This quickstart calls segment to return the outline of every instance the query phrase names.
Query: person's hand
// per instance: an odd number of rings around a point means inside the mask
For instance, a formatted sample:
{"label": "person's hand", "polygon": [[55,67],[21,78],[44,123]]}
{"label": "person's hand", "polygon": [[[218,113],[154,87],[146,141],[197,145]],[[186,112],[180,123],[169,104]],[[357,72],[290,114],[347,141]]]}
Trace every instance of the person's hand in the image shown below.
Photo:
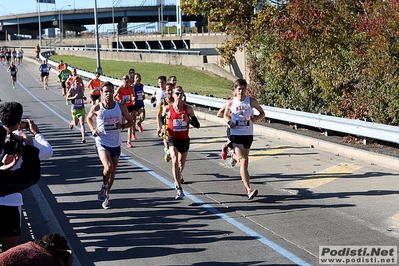
{"label": "person's hand", "polygon": [[91,133],[93,133],[91,134],[95,137],[99,136],[99,133],[97,129],[95,128],[94,128]]}
{"label": "person's hand", "polygon": [[21,130],[16,130],[12,132],[14,136],[15,139],[19,141],[23,141],[28,145],[32,145],[33,147],[33,138],[27,135]]}
{"label": "person's hand", "polygon": [[27,119],[27,122],[25,122],[29,124],[29,127],[26,129],[34,135],[38,134],[40,131],[38,127],[34,122],[33,120]]}

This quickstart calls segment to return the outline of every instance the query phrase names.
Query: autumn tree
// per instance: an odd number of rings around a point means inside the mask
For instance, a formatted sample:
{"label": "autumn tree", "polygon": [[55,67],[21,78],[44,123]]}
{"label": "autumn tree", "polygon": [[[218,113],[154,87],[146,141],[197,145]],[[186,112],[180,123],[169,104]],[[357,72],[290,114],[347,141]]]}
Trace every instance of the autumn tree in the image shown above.
{"label": "autumn tree", "polygon": [[250,76],[250,83],[256,95],[263,104],[272,103],[280,107],[299,107],[310,112],[332,111],[337,115],[352,118],[359,118],[370,115],[378,122],[398,125],[398,88],[399,24],[399,0],[334,0],[248,1],[210,0],[188,0],[180,2],[183,12],[191,14],[202,14],[212,21],[213,29],[231,35],[219,50],[226,65],[231,63],[237,50],[246,47]]}

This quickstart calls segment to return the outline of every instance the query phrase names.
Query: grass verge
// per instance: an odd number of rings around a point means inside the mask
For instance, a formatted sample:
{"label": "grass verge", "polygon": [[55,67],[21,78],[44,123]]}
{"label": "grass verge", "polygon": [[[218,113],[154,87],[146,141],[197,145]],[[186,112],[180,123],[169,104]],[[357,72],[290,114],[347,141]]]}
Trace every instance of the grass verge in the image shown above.
{"label": "grass verge", "polygon": [[[231,91],[232,81],[203,71],[179,65],[171,65],[156,63],[147,63],[107,60],[101,60],[101,66],[104,75],[105,75],[121,79],[124,74],[128,74],[129,68],[134,68],[136,72],[141,74],[143,84],[149,84],[153,86],[157,86],[157,77],[163,75],[167,77],[173,75],[177,77],[177,84],[183,87],[186,92],[191,93],[196,92],[200,95],[214,95],[214,97],[221,98],[231,97]],[[97,61],[91,58],[66,55],[52,55],[50,59],[58,62],[62,60],[70,66],[87,71],[95,72]]]}

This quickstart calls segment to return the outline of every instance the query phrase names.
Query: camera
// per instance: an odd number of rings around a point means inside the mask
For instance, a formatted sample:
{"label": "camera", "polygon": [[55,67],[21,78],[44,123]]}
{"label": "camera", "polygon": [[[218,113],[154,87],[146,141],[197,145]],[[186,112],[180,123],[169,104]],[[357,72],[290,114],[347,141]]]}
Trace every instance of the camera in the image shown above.
{"label": "camera", "polygon": [[22,121],[21,124],[21,129],[24,129],[29,130],[30,126],[28,122],[26,121]]}
{"label": "camera", "polygon": [[16,139],[13,134],[10,134],[8,138],[6,140],[3,147],[4,154],[10,155],[21,154],[24,145],[22,144],[25,143],[21,140]]}

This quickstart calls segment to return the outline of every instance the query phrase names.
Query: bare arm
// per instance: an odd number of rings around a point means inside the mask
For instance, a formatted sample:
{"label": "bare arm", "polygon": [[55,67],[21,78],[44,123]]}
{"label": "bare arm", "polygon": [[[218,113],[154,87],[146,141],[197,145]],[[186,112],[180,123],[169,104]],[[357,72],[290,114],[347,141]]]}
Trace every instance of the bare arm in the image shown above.
{"label": "bare arm", "polygon": [[226,122],[232,129],[233,127],[234,129],[235,125],[234,123],[230,123],[231,117],[231,113],[230,108],[232,104],[232,101],[228,101],[230,102],[226,102],[228,103],[226,104],[224,113],[223,117]]}
{"label": "bare arm", "polygon": [[227,105],[229,101],[227,101],[220,109],[217,114],[218,119],[219,118],[223,118],[224,117],[224,113]]}
{"label": "bare arm", "polygon": [[132,126],[134,125],[133,120],[133,119],[129,113],[129,112],[126,106],[124,105],[126,104],[115,103],[120,105],[120,108],[122,112],[123,117],[124,117],[127,122],[128,123],[123,124],[123,128],[127,128]]}
{"label": "bare arm", "polygon": [[252,108],[256,109],[259,113],[259,115],[255,116],[254,115],[253,122],[262,120],[265,116],[265,114],[263,108],[262,108],[257,100],[253,98],[251,98],[251,102],[250,103]]}
{"label": "bare arm", "polygon": [[93,136],[97,136],[100,134],[94,126],[94,122],[93,120],[96,115],[97,117],[97,112],[100,108],[100,103],[96,104],[97,105],[92,106],[86,118],[86,121],[91,131]]}

